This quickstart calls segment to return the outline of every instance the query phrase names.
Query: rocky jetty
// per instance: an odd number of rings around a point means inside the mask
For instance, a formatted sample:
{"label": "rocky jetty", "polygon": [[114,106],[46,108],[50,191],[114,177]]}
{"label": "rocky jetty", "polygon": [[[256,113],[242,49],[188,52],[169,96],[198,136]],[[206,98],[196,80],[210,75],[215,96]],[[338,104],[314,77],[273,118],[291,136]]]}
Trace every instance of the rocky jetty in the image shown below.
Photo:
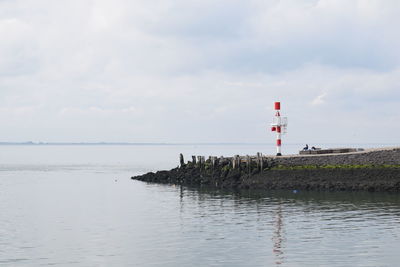
{"label": "rocky jetty", "polygon": [[387,148],[383,149],[373,149],[347,153],[319,155],[295,155],[275,157],[262,155],[241,157],[237,156],[226,158],[209,157],[206,161],[202,156],[194,157],[186,163],[181,154],[180,167],[167,171],[151,172],[143,175],[132,177],[132,179],[149,182],[196,186],[206,186],[218,188],[243,189],[279,189],[302,190],[351,191],[375,191],[400,192],[400,148]]}

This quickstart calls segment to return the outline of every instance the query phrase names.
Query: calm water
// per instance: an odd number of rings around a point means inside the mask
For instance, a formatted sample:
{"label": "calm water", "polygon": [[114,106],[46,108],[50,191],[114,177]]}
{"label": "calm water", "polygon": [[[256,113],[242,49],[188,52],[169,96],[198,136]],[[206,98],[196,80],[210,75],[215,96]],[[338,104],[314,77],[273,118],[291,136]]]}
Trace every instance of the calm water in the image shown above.
{"label": "calm water", "polygon": [[[269,192],[222,192],[143,183],[130,180],[130,176],[159,168],[167,169],[177,165],[177,156],[181,151],[187,156],[193,154],[216,155],[251,154],[265,150],[273,151],[273,147],[237,146],[0,146],[0,266],[41,266],[45,265],[68,266],[398,266],[400,261],[400,195],[394,194],[360,193],[322,193],[273,191]],[[286,149],[295,152],[299,146],[291,146]]]}

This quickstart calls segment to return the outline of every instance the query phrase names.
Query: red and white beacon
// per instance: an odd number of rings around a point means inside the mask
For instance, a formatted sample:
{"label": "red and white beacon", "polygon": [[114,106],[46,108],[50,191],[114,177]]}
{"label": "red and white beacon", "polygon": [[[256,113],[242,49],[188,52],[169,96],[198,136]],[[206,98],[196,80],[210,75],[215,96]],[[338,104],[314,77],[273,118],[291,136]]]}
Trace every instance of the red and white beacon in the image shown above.
{"label": "red and white beacon", "polygon": [[283,133],[284,135],[287,131],[287,117],[281,117],[280,112],[280,102],[275,102],[274,107],[275,105],[275,112],[276,110],[275,116],[271,125],[271,131],[276,131],[277,135],[276,143],[277,149],[277,156],[282,156],[281,149],[282,142],[281,139]]}

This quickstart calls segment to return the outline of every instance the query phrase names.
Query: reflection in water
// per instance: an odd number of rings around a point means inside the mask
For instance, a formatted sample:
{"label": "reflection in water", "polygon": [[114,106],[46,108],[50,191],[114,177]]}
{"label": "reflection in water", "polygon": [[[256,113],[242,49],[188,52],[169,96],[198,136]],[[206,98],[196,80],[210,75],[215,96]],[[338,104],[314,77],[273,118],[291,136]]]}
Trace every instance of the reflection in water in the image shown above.
{"label": "reflection in water", "polygon": [[278,203],[275,218],[275,225],[274,223],[275,229],[274,234],[272,239],[273,241],[273,252],[275,255],[275,263],[276,265],[280,265],[283,263],[284,257],[283,249],[282,245],[283,241],[283,227],[282,208],[281,203]]}
{"label": "reflection in water", "polygon": [[[375,266],[384,262],[388,267],[394,258],[400,260],[398,254],[394,252],[400,249],[398,245],[388,247],[386,243],[400,244],[400,194],[394,194],[359,192],[304,192],[294,193],[290,191],[241,191],[237,192],[184,187],[180,192],[180,200],[185,203],[185,209],[181,209],[184,218],[197,218],[199,222],[195,229],[201,229],[202,233],[213,233],[208,241],[219,239],[218,244],[215,249],[228,245],[235,255],[248,255],[253,261],[248,261],[246,266],[262,266],[266,265],[285,266],[317,266],[329,263],[328,266],[354,266],[354,259],[369,264],[360,264]],[[226,262],[220,266],[235,266]],[[185,229],[188,219],[183,224]],[[211,242],[207,246],[216,245]],[[256,259],[265,261],[260,263]],[[272,243],[265,241],[270,239]],[[264,253],[272,250],[272,253]],[[259,251],[264,248],[264,252]]]}

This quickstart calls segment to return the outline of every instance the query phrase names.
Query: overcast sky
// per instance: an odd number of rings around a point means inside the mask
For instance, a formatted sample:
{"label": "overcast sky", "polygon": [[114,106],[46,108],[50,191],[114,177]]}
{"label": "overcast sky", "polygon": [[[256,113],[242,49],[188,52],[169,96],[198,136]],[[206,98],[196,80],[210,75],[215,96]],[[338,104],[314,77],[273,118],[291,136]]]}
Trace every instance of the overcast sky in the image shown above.
{"label": "overcast sky", "polygon": [[101,141],[116,142],[274,142],[274,136],[268,128],[273,116],[273,101],[282,101],[282,114],[289,119],[288,133],[282,142],[317,143],[331,142],[342,143],[400,143],[400,0],[84,0],[0,0],[0,141],[95,142]]}

